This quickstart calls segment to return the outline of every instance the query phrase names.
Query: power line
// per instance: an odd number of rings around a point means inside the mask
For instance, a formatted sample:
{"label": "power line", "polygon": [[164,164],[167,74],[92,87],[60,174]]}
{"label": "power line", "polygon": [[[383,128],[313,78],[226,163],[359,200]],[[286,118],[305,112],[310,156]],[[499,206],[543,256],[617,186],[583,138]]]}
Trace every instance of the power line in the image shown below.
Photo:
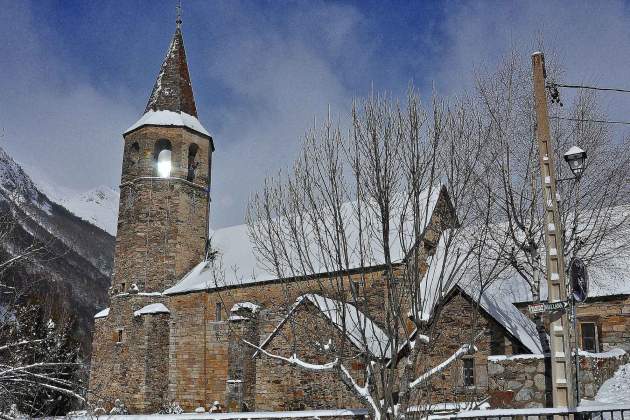
{"label": "power line", "polygon": [[624,121],[611,121],[607,120],[585,119],[573,118],[552,116],[550,119],[567,120],[565,121],[584,122],[602,123],[611,124],[617,124],[630,125],[630,122]]}
{"label": "power line", "polygon": [[555,83],[551,82],[546,85],[549,87],[560,87],[580,89],[596,90],[603,91],[611,91],[625,93],[630,93],[630,90],[617,88],[606,88],[598,87],[583,85],[577,85],[567,84]]}

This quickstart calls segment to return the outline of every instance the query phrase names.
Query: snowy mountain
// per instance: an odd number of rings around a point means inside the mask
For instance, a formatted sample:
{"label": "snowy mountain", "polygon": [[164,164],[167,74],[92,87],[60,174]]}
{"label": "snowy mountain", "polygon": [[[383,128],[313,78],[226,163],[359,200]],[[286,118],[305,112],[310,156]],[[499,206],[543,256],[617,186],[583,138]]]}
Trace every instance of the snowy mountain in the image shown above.
{"label": "snowy mountain", "polygon": [[26,167],[26,170],[30,175],[37,189],[42,192],[52,201],[63,206],[71,212],[82,219],[87,221],[104,230],[112,236],[116,236],[119,195],[119,191],[108,186],[103,185],[86,191],[79,191],[50,184],[45,175],[39,172],[37,168]]}
{"label": "snowy mountain", "polygon": [[107,186],[101,186],[84,192],[70,195],[53,200],[65,207],[77,216],[97,226],[113,236],[116,235],[119,195],[119,192]]}
{"label": "snowy mountain", "polygon": [[[2,273],[1,282],[20,291],[20,299],[39,302],[46,306],[50,313],[59,316],[71,316],[77,320],[76,334],[85,352],[89,352],[93,314],[107,305],[107,290],[112,269],[114,244],[114,236],[77,216],[49,198],[27,174],[4,150],[0,148],[0,244],[0,262],[9,260],[31,245],[43,250],[36,255],[30,256]],[[107,219],[99,218],[101,209],[117,200],[117,196],[106,191],[98,191],[76,198],[68,207],[75,206],[85,219],[91,218],[111,230],[111,224],[107,226]],[[10,297],[0,295],[0,306],[3,300]]]}

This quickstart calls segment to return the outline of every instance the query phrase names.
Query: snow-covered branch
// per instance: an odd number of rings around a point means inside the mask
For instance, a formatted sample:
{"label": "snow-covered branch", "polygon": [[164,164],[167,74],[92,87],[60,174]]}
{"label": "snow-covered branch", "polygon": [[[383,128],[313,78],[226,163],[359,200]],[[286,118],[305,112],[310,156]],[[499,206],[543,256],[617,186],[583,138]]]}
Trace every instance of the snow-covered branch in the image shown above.
{"label": "snow-covered branch", "polygon": [[298,358],[296,354],[294,354],[289,358],[273,354],[258,346],[246,340],[241,340],[246,344],[254,348],[268,357],[284,362],[288,364],[302,368],[306,370],[315,371],[321,371],[332,370],[339,365],[339,360],[337,357],[334,361],[323,364],[314,364],[306,362]]}
{"label": "snow-covered branch", "polygon": [[447,359],[438,365],[424,373],[409,384],[409,389],[413,389],[419,385],[427,382],[431,378],[435,375],[441,372],[447,368],[454,362],[466,355],[474,353],[478,350],[474,343],[483,333],[483,331],[477,335],[473,341],[473,344],[469,343],[464,344]]}

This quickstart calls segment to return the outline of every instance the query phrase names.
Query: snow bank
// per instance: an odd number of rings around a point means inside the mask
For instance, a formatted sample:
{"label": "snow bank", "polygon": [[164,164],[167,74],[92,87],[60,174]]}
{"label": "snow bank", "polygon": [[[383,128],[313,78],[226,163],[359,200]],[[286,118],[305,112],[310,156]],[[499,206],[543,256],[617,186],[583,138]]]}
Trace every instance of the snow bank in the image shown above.
{"label": "snow bank", "polygon": [[94,315],[94,319],[103,318],[108,316],[110,312],[110,308],[105,308],[105,309],[99,312]]}
{"label": "snow bank", "polygon": [[144,125],[170,126],[185,127],[189,128],[197,132],[210,137],[209,133],[202,125],[197,118],[184,112],[162,111],[157,111],[149,110],[134,124],[123,133],[126,134]]}
{"label": "snow bank", "polygon": [[630,404],[630,364],[626,364],[621,366],[615,373],[613,377],[606,381],[600,388],[595,397],[595,402],[611,404]]}
{"label": "snow bank", "polygon": [[490,362],[497,362],[509,360],[515,360],[538,359],[542,359],[545,357],[544,354],[520,354],[516,355],[500,355],[488,356],[487,360]]}
{"label": "snow bank", "polygon": [[623,357],[626,353],[624,350],[617,348],[610,350],[606,352],[597,353],[593,353],[581,350],[577,353],[581,356],[591,358],[600,358],[598,359],[607,358],[616,358]]}
{"label": "snow bank", "polygon": [[[244,413],[240,412],[226,413],[194,413],[172,414],[122,415],[109,415],[106,419],[113,420],[188,420],[193,419],[197,420],[216,419],[254,419],[299,418],[336,418],[345,417],[352,418],[356,416],[363,416],[367,414],[367,410],[363,409],[331,409],[327,410],[315,410],[295,411],[273,412],[250,412]],[[74,419],[87,419],[92,417],[80,415],[70,417]]]}
{"label": "snow bank", "polygon": [[148,314],[166,313],[170,313],[169,309],[163,304],[161,303],[153,303],[155,304],[150,304],[134,312],[134,317],[140,316]]}

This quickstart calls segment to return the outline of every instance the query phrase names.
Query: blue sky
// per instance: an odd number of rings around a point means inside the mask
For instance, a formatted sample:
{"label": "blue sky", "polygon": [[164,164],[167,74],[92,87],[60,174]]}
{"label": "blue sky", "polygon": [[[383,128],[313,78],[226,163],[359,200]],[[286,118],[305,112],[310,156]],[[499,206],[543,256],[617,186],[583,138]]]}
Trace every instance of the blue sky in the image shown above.
{"label": "blue sky", "polygon": [[[513,46],[529,53],[542,37],[546,49],[557,51],[569,80],[630,87],[630,10],[624,2],[550,2],[362,1],[332,2],[314,1],[288,2],[183,0],[184,36],[200,120],[215,137],[212,224],[217,227],[241,223],[248,196],[260,186],[262,177],[290,164],[306,128],[327,113],[328,105],[339,118],[345,118],[352,99],[366,94],[372,88],[402,95],[411,80],[426,97],[433,90],[453,96],[470,87],[474,71],[491,67]],[[0,1],[4,24],[0,28],[0,93],[0,144],[39,179],[69,189],[84,190],[100,185],[117,186],[120,175],[122,132],[140,118],[174,29],[175,1]],[[615,101],[605,102],[613,118],[630,119],[630,104]]]}

